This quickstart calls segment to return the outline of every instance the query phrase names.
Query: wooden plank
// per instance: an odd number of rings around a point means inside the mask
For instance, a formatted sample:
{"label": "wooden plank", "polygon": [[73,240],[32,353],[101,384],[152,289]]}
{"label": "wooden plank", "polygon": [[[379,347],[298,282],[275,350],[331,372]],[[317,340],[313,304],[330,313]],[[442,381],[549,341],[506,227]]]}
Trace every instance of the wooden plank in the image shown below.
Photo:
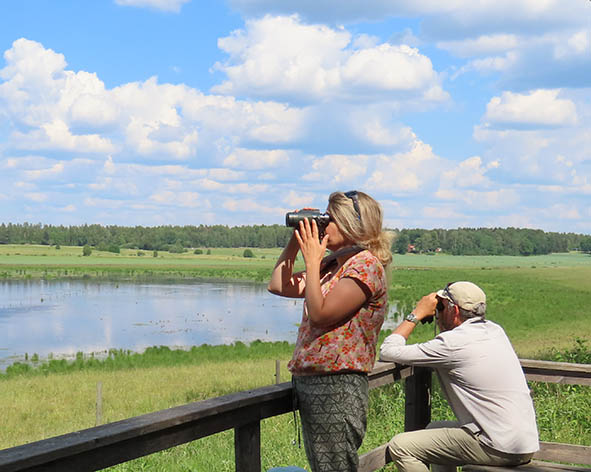
{"label": "wooden plank", "polygon": [[404,379],[412,375],[412,367],[399,365],[394,363],[386,362],[377,362],[374,368],[368,377],[370,389],[376,388],[385,385]]}
{"label": "wooden plank", "polygon": [[501,472],[505,471],[522,472],[561,472],[565,471],[578,472],[590,472],[591,469],[585,467],[581,467],[537,461],[533,461],[530,463],[525,465],[514,467],[501,467],[478,465],[470,465],[462,466],[462,472]]}
{"label": "wooden plank", "polygon": [[540,442],[540,450],[533,455],[535,459],[559,462],[564,462],[580,464],[591,465],[591,446],[575,445],[551,442]]}
{"label": "wooden plank", "polygon": [[586,385],[591,385],[591,364],[577,364],[560,362],[542,361],[525,359],[521,359],[520,362],[527,379],[531,381],[536,381],[552,383]]}
{"label": "wooden plank", "polygon": [[[560,464],[550,464],[540,461],[554,461],[569,462],[579,464],[591,464],[591,447],[587,446],[573,445],[560,443],[540,442],[540,451],[534,455],[535,460],[529,465],[525,466],[507,468],[488,466],[481,466],[471,465],[462,467],[464,471],[485,472],[498,472],[504,470],[508,470],[533,472],[546,470],[557,471],[563,470],[582,471],[591,471],[591,469],[584,467],[569,466]],[[360,456],[360,461],[359,472],[369,472],[378,470],[392,461],[387,450],[387,444],[384,444]]]}
{"label": "wooden plank", "polygon": [[538,360],[526,359],[520,359],[520,362],[524,370],[541,370],[555,372],[568,375],[578,375],[582,377],[591,377],[591,364],[581,364]]}
{"label": "wooden plank", "polygon": [[359,465],[358,472],[372,472],[380,469],[392,461],[387,448],[387,443],[366,453],[359,457]]}
{"label": "wooden plank", "polygon": [[425,428],[430,421],[431,417],[431,405],[430,401],[431,381],[431,369],[422,367],[413,367],[413,375],[405,379],[405,431],[413,431]]}
{"label": "wooden plank", "polygon": [[237,428],[235,428],[235,468],[236,472],[261,472],[260,437],[260,422],[256,421]]}
{"label": "wooden plank", "polygon": [[578,385],[591,386],[591,378],[571,377],[567,377],[560,375],[548,375],[540,374],[526,373],[525,376],[528,381],[535,381],[548,383],[565,384]]}

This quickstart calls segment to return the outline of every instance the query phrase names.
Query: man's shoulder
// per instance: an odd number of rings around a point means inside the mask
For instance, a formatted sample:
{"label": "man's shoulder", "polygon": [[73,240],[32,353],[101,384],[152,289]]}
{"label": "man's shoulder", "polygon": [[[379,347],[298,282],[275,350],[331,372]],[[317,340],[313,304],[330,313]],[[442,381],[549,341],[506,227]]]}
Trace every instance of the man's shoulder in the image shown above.
{"label": "man's shoulder", "polygon": [[451,330],[439,334],[449,345],[458,345],[471,344],[476,342],[480,342],[484,339],[488,339],[492,337],[505,336],[505,333],[501,326],[488,320],[478,319],[474,318],[465,321],[465,322]]}

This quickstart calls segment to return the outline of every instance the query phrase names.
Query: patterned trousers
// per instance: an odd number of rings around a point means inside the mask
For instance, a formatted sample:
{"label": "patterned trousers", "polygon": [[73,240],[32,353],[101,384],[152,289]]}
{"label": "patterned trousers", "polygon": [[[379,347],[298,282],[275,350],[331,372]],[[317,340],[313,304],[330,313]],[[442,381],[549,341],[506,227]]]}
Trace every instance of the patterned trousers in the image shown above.
{"label": "patterned trousers", "polygon": [[300,413],[306,454],[311,468],[313,472],[356,472],[358,468],[358,458],[357,451],[363,440],[366,430],[366,422],[368,403],[368,379],[365,373],[342,373],[326,375],[299,376],[293,377],[295,393]]}

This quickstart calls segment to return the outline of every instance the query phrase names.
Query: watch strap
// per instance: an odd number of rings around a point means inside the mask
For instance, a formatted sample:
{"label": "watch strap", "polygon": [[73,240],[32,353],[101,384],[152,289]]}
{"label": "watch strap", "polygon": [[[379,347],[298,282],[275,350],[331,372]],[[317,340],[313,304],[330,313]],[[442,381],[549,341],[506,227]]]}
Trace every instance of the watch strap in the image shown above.
{"label": "watch strap", "polygon": [[419,323],[419,319],[413,314],[415,313],[411,313],[407,315],[406,314],[405,320],[411,322],[415,324],[415,325]]}

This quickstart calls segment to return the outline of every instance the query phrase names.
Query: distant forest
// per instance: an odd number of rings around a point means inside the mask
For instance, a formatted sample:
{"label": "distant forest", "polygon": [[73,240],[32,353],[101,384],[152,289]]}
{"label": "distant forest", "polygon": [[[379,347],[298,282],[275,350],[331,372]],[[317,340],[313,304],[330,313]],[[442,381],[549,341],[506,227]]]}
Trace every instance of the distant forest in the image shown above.
{"label": "distant forest", "polygon": [[[81,246],[88,245],[100,250],[119,252],[119,248],[129,248],[149,250],[168,250],[174,252],[182,252],[187,248],[209,248],[232,247],[268,248],[285,246],[293,229],[278,225],[262,225],[230,227],[222,225],[135,227],[91,225],[71,226],[59,226],[36,224],[8,224],[0,224],[0,244],[32,244]],[[392,250],[397,253],[415,252],[420,253],[442,252],[457,255],[536,255],[577,250],[591,252],[591,236],[572,233],[545,232],[541,230],[512,228],[461,228],[457,229],[412,229],[392,230],[395,234]]]}

